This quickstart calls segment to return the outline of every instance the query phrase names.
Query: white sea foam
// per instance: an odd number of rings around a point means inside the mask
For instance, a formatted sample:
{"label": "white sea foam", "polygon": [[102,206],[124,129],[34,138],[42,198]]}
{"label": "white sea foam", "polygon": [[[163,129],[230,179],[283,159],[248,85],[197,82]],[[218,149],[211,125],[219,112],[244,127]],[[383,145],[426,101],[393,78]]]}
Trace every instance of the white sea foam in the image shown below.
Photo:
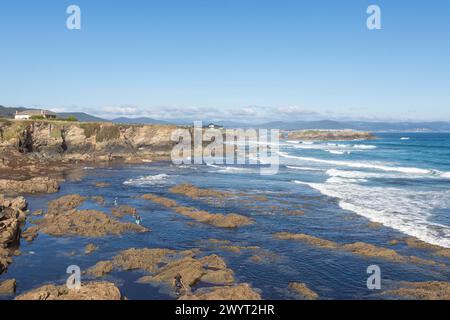
{"label": "white sea foam", "polygon": [[223,166],[211,164],[207,164],[207,166],[219,169],[219,170],[213,172],[224,173],[232,174],[235,173],[253,173],[257,172],[253,169],[251,168],[240,167],[230,166]]}
{"label": "white sea foam", "polygon": [[324,183],[308,183],[300,181],[293,181],[296,183],[310,186],[325,195],[339,199],[339,204],[343,209],[352,211],[373,221],[395,229],[426,242],[448,248],[450,248],[450,227],[442,224],[430,222],[429,219],[433,210],[439,208],[450,208],[450,191],[419,191],[396,188],[367,186],[354,183],[355,179],[337,179],[335,177]]}
{"label": "white sea foam", "polygon": [[332,154],[339,155],[349,154],[351,152],[347,151],[331,150],[324,150]]}
{"label": "white sea foam", "polygon": [[442,173],[441,176],[442,177],[446,178],[450,178],[450,172],[444,172],[446,173]]}
{"label": "white sea foam", "polygon": [[130,179],[126,181],[123,183],[124,185],[141,186],[150,185],[163,184],[168,181],[166,180],[170,177],[166,174],[160,174],[156,175],[152,175],[142,176],[134,179]]}
{"label": "white sea foam", "polygon": [[[379,178],[384,178],[388,176],[386,174],[369,172],[357,171],[341,170],[335,169],[331,169],[326,171],[327,176],[336,177],[355,179]],[[394,175],[390,175],[389,177],[395,177]]]}
{"label": "white sea foam", "polygon": [[410,137],[403,137],[399,140],[410,140]]}
{"label": "white sea foam", "polygon": [[[413,175],[405,173],[398,172],[398,173],[394,172],[390,173],[389,172],[381,173],[365,171],[355,171],[347,170],[331,169],[326,171],[327,176],[336,177],[355,179],[369,179],[373,178],[394,179],[422,179],[430,177],[430,175],[423,175],[415,174]],[[439,177],[438,175],[435,177]]]}
{"label": "white sea foam", "polygon": [[384,171],[399,172],[413,174],[430,174],[433,172],[430,170],[411,167],[403,167],[389,166],[367,162],[362,162],[342,161],[321,159],[308,157],[304,157],[292,156],[285,152],[278,152],[278,154],[284,158],[293,159],[305,162],[313,162],[320,163],[337,166],[358,168],[363,169],[374,169]]}
{"label": "white sea foam", "polygon": [[378,148],[376,147],[378,146],[370,145],[360,144],[356,144],[352,146],[352,148],[357,149],[366,150],[370,150]]}
{"label": "white sea foam", "polygon": [[286,168],[295,170],[310,171],[323,171],[322,169],[316,168],[307,167],[293,166],[286,166]]}

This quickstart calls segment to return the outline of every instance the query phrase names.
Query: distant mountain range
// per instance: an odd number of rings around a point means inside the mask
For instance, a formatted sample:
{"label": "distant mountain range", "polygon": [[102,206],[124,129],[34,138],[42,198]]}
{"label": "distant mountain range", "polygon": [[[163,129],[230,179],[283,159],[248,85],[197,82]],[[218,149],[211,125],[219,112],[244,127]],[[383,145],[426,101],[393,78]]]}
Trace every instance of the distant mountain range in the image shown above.
{"label": "distant mountain range", "polygon": [[[337,121],[331,120],[309,121],[298,121],[292,122],[276,121],[259,124],[253,124],[228,121],[211,121],[203,120],[204,124],[208,124],[212,122],[226,128],[257,128],[278,129],[287,131],[296,130],[324,129],[331,130],[339,130],[348,129],[361,131],[384,132],[450,132],[450,122],[381,122],[359,121]],[[192,125],[193,121],[180,119],[170,121],[160,120],[144,117],[131,118],[129,117],[121,117],[109,120],[94,116],[81,112],[65,112],[58,113],[58,117],[65,118],[72,116],[83,122],[109,122],[123,124],[165,124]],[[14,118],[16,111],[20,111],[31,110],[26,108],[12,108],[0,106],[0,117],[9,118]]]}
{"label": "distant mountain range", "polygon": [[217,123],[226,127],[239,127],[246,128],[250,127],[269,128],[267,129],[276,128],[282,130],[305,130],[316,129],[339,130],[348,129],[362,131],[368,131],[381,132],[386,131],[395,132],[450,132],[450,122],[380,122],[358,121],[344,121],[322,120],[320,121],[307,121],[285,122],[279,121],[266,123],[258,125],[253,125],[225,122]]}
{"label": "distant mountain range", "polygon": [[56,115],[60,118],[66,118],[70,116],[74,116],[77,119],[82,122],[109,122],[109,120],[106,120],[102,118],[94,116],[91,115],[83,112],[62,112],[64,113],[59,113]]}
{"label": "distant mountain range", "polygon": [[110,121],[115,123],[128,124],[169,124],[169,122],[161,120],[156,120],[151,118],[145,117],[132,118],[124,117],[121,117],[110,120]]}

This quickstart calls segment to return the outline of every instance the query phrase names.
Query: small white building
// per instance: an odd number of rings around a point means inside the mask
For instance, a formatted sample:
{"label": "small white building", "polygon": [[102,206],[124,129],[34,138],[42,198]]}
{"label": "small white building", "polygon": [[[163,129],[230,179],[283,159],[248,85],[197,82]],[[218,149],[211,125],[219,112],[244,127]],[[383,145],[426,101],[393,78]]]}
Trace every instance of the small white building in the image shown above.
{"label": "small white building", "polygon": [[27,120],[34,116],[41,116],[46,119],[56,119],[57,115],[56,113],[46,110],[28,110],[20,112],[16,111],[15,118],[17,120]]}

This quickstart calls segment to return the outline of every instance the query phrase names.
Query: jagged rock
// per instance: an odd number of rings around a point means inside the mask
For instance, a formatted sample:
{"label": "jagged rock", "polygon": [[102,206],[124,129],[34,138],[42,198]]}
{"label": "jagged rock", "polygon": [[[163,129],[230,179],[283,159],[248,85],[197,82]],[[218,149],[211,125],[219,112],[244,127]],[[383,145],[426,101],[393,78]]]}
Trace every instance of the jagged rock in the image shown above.
{"label": "jagged rock", "polygon": [[134,270],[138,269],[145,270],[151,272],[155,272],[158,268],[158,264],[168,261],[170,255],[176,254],[176,251],[167,249],[138,249],[133,248],[123,251],[113,259],[114,265],[124,270]]}
{"label": "jagged rock", "polygon": [[86,244],[85,250],[85,254],[88,255],[92,253],[98,249],[98,247],[93,244],[88,244],[87,246]]}
{"label": "jagged rock", "polygon": [[219,198],[227,198],[235,196],[231,192],[212,190],[214,189],[199,188],[193,185],[189,184],[182,184],[171,188],[169,191],[175,194],[181,194],[189,197],[195,199],[206,197]]}
{"label": "jagged rock", "polygon": [[94,184],[96,187],[103,188],[111,186],[111,184],[109,183],[103,182],[99,182]]}
{"label": "jagged rock", "polygon": [[21,237],[25,239],[26,241],[30,242],[34,240],[38,235],[39,228],[37,226],[33,226],[28,228],[23,232],[22,231]]}
{"label": "jagged rock", "polygon": [[[123,125],[107,123],[59,123],[52,121],[16,121],[0,123],[1,134],[0,141],[5,153],[16,154],[16,158],[24,162],[36,163],[39,158],[39,165],[45,166],[45,163],[64,162],[68,163],[78,161],[95,162],[117,160],[125,160],[129,162],[148,161],[162,159],[169,159],[172,148],[175,144],[171,139],[172,133],[178,127],[167,125]],[[16,167],[18,162],[14,157],[8,157],[8,161],[3,162],[4,167]]]}
{"label": "jagged rock", "polygon": [[306,213],[302,210],[286,210],[285,213],[289,215],[298,216],[302,216]]}
{"label": "jagged rock", "polygon": [[398,296],[405,298],[415,299],[422,300],[450,300],[450,282],[442,282],[434,281],[432,282],[404,282],[401,284],[405,287],[399,289],[391,290],[384,292],[384,294]]}
{"label": "jagged rock", "polygon": [[0,295],[12,295],[15,293],[16,289],[16,280],[14,279],[9,279],[11,280],[0,281]]}
{"label": "jagged rock", "polygon": [[55,215],[60,213],[64,214],[65,212],[76,208],[82,204],[86,199],[86,198],[80,195],[76,194],[73,194],[69,195],[63,196],[48,203],[48,214],[46,215]]}
{"label": "jagged rock", "polygon": [[400,256],[397,252],[393,250],[375,246],[367,243],[357,242],[358,243],[348,244],[343,246],[342,248],[347,251],[360,255],[369,257],[386,259],[387,260],[398,262],[406,262],[405,257]]}
{"label": "jagged rock", "polygon": [[23,197],[19,197],[14,199],[5,199],[2,195],[0,198],[0,274],[4,272],[12,261],[12,257],[17,248],[16,248],[19,242],[20,230],[26,219],[26,216],[22,209],[28,207]]}
{"label": "jagged rock", "polygon": [[92,267],[87,270],[87,274],[96,277],[102,277],[112,271],[114,267],[113,263],[110,261],[101,261],[96,264],[96,265]]}
{"label": "jagged rock", "polygon": [[261,300],[260,294],[255,291],[247,284],[241,284],[239,285],[231,286],[217,287],[203,288],[199,289],[192,294],[187,294],[180,297],[179,300]]}
{"label": "jagged rock", "polygon": [[192,286],[198,282],[201,277],[205,274],[202,263],[195,259],[190,257],[186,257],[169,263],[165,266],[159,270],[152,276],[147,276],[143,277],[138,280],[141,283],[166,283],[174,286],[174,280],[176,275],[179,274],[182,276],[183,281],[186,286]]}
{"label": "jagged rock", "polygon": [[59,184],[55,179],[51,179],[46,177],[37,177],[27,180],[20,181],[18,180],[14,180],[0,179],[0,192],[11,194],[26,194],[49,193],[55,193],[59,191]]}
{"label": "jagged rock", "polygon": [[362,242],[359,242],[343,245],[327,240],[304,234],[295,234],[284,232],[274,234],[276,238],[282,240],[292,240],[305,242],[310,245],[326,249],[333,249],[342,250],[365,257],[376,258],[402,263],[411,263],[429,265],[437,265],[436,261],[422,259],[414,256],[407,257],[399,255],[396,251],[389,249]]}
{"label": "jagged rock", "polygon": [[121,300],[121,295],[120,291],[113,283],[107,282],[93,282],[89,283],[83,284],[79,290],[75,289],[68,289],[66,285],[59,286],[51,285],[47,285],[23,294],[16,297],[16,300]]}
{"label": "jagged rock", "polygon": [[95,202],[100,205],[104,205],[105,203],[105,199],[101,196],[92,196],[91,199]]}
{"label": "jagged rock", "polygon": [[103,237],[109,235],[118,235],[127,232],[147,232],[150,230],[142,226],[130,223],[123,223],[112,218],[103,212],[94,210],[70,210],[64,214],[62,213],[55,214],[47,213],[42,220],[34,222],[39,226],[39,230],[44,233],[55,236],[74,236],[97,237]]}
{"label": "jagged rock", "polygon": [[339,246],[337,243],[327,240],[304,234],[293,234],[285,232],[283,232],[275,234],[275,238],[282,240],[293,240],[305,242],[311,245],[323,248],[335,249]]}
{"label": "jagged rock", "polygon": [[121,205],[112,209],[111,211],[114,216],[120,218],[125,216],[126,215],[135,215],[137,214],[137,210],[134,208],[130,206],[126,205]]}
{"label": "jagged rock", "polygon": [[40,209],[35,211],[31,214],[34,216],[40,216],[44,214],[43,210]]}
{"label": "jagged rock", "polygon": [[310,300],[315,300],[319,298],[318,294],[307,287],[307,285],[303,283],[293,282],[295,283],[290,283],[288,287],[289,289],[290,290],[294,292],[298,295],[303,299]]}
{"label": "jagged rock", "polygon": [[383,224],[376,222],[371,222],[367,225],[371,228],[377,229],[382,227],[383,225]]}
{"label": "jagged rock", "polygon": [[141,197],[146,199],[172,209],[179,214],[200,222],[218,227],[227,228],[234,228],[251,224],[253,222],[251,219],[241,215],[235,214],[213,214],[206,211],[196,209],[196,208],[179,205],[176,201],[167,198],[156,196],[151,194],[147,194]]}
{"label": "jagged rock", "polygon": [[198,260],[203,264],[203,265],[205,268],[212,269],[225,269],[227,266],[225,262],[222,258],[217,255],[213,254],[213,255],[206,256]]}
{"label": "jagged rock", "polygon": [[430,244],[413,237],[407,237],[401,240],[409,247],[415,248],[419,249],[432,250],[434,254],[442,257],[449,258],[450,260],[450,248],[444,248],[436,245]]}
{"label": "jagged rock", "polygon": [[218,285],[223,284],[232,284],[235,282],[234,273],[232,270],[228,269],[225,269],[221,270],[211,270],[209,271],[204,275],[200,278],[201,281],[206,283]]}

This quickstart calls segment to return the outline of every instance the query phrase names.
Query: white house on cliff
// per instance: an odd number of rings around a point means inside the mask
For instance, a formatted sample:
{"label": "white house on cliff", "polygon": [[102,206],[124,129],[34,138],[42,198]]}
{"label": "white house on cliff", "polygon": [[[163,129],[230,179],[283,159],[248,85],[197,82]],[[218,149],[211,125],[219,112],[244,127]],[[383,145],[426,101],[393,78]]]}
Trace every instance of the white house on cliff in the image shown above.
{"label": "white house on cliff", "polygon": [[27,111],[22,111],[20,112],[16,111],[15,118],[17,120],[27,120],[34,116],[41,116],[46,119],[55,119],[57,115],[56,113],[46,110],[25,110]]}

